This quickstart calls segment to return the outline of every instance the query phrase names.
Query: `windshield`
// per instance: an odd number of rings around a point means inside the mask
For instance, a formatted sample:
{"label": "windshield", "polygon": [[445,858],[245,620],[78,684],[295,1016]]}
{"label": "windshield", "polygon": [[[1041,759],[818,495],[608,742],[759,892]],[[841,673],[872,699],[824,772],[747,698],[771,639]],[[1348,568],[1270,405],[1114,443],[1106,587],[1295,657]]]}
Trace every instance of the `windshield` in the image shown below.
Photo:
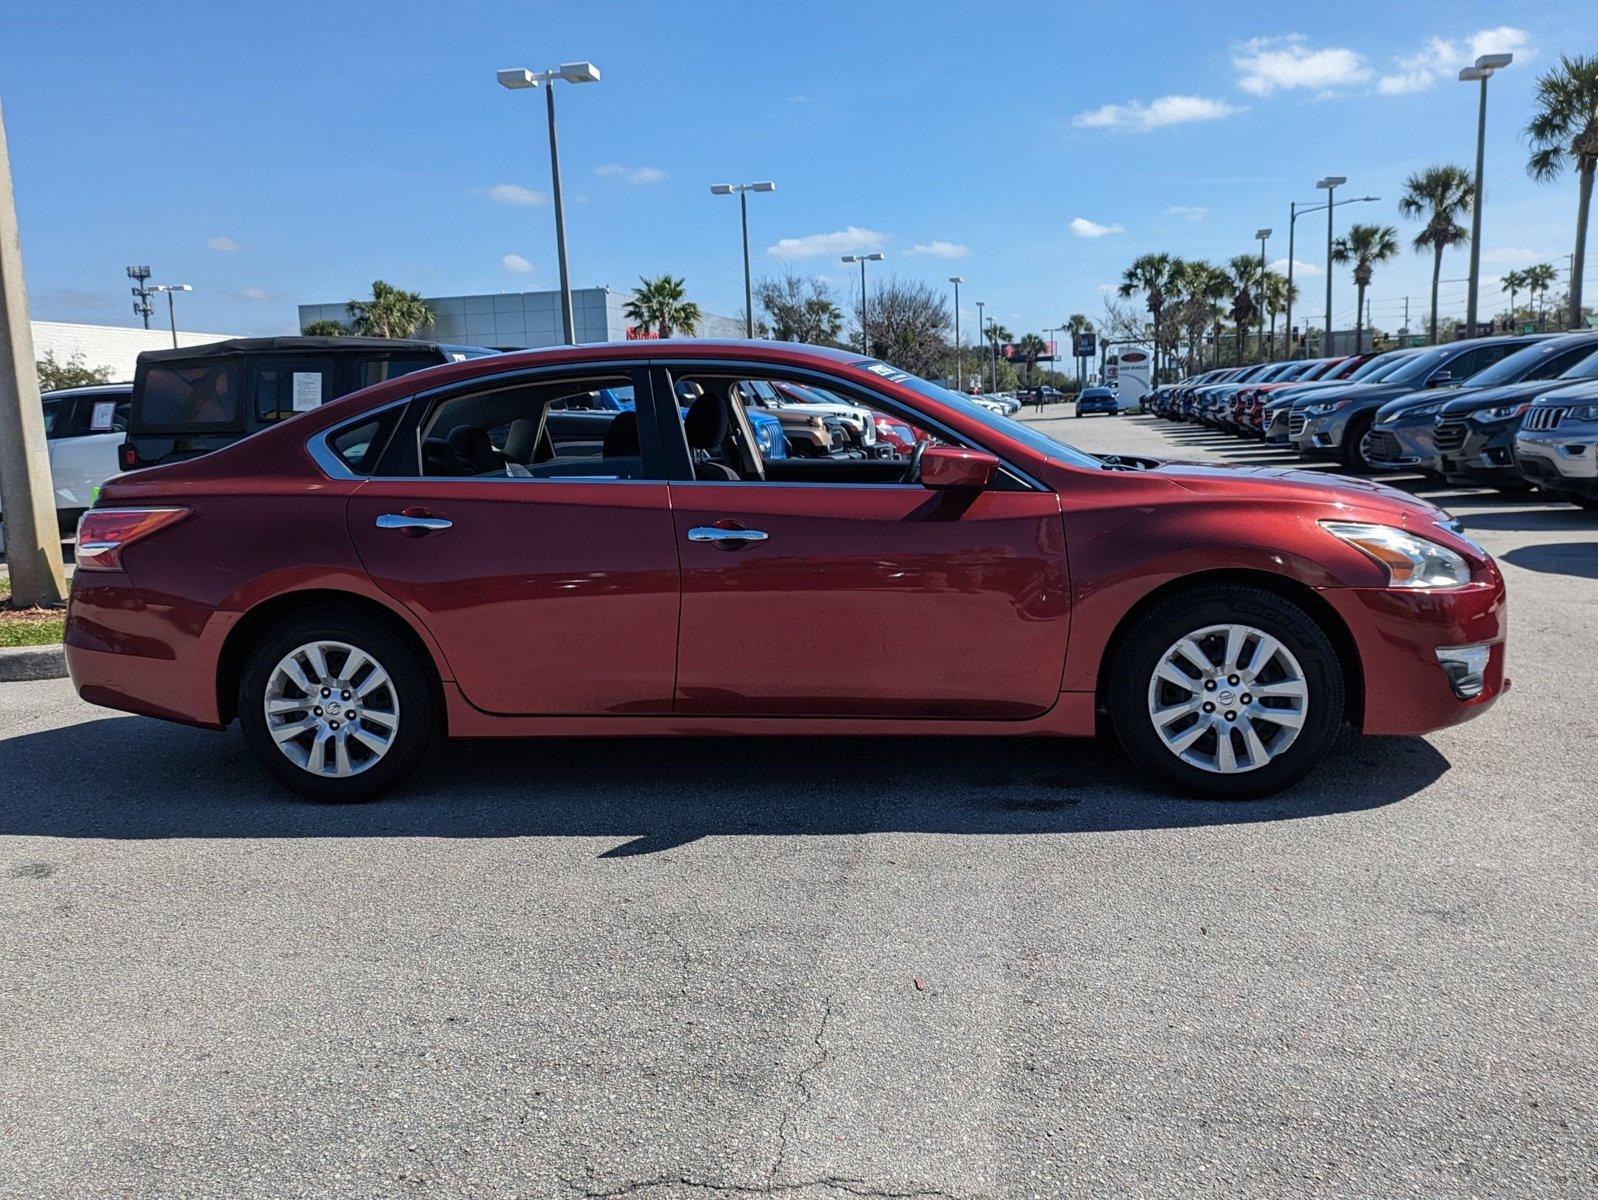
{"label": "windshield", "polygon": [[1391,351],[1375,357],[1365,363],[1348,376],[1341,382],[1372,382],[1384,378],[1408,360],[1410,351]]}
{"label": "windshield", "polygon": [[1565,379],[1589,379],[1598,378],[1598,350],[1594,350],[1591,354],[1569,367],[1559,378]]}
{"label": "windshield", "polygon": [[1091,468],[1101,468],[1104,464],[1097,458],[1044,434],[1032,426],[992,411],[959,394],[879,361],[863,360],[852,364],[858,368],[900,385],[937,402],[1039,453],[1070,465]]}
{"label": "windshield", "polygon": [[1452,358],[1458,352],[1454,347],[1432,349],[1416,354],[1398,369],[1382,377],[1382,382],[1398,385],[1420,384],[1434,371]]}
{"label": "windshield", "polygon": [[1525,381],[1538,381],[1556,378],[1580,361],[1584,361],[1593,349],[1593,344],[1585,338],[1567,343],[1557,338],[1535,343],[1513,353],[1469,378],[1470,387],[1490,387]]}

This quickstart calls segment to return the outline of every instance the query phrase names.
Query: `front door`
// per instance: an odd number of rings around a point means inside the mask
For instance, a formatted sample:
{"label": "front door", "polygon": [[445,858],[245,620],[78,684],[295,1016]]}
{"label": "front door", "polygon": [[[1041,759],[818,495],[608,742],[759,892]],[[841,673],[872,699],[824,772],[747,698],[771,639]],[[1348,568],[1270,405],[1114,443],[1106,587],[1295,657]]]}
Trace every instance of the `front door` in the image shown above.
{"label": "front door", "polygon": [[633,389],[632,372],[594,369],[557,378],[475,383],[471,390],[434,401],[395,436],[416,465],[413,477],[397,477],[392,462],[355,492],[348,507],[349,530],[367,570],[378,585],[410,609],[432,632],[465,699],[486,712],[527,715],[665,713],[671,711],[680,585],[674,529],[653,427],[630,412],[613,414],[621,424],[581,443],[567,441],[548,419],[552,402],[601,387]]}

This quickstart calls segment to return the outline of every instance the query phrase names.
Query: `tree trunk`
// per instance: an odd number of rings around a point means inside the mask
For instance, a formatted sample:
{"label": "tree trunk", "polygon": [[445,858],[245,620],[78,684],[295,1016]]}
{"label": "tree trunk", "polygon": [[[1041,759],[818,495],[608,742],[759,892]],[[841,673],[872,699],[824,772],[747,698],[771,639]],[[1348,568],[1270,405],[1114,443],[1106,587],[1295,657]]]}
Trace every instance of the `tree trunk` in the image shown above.
{"label": "tree trunk", "polygon": [[1582,161],[1580,169],[1580,185],[1576,237],[1570,279],[1569,295],[1570,301],[1570,328],[1579,328],[1582,324],[1582,297],[1587,228],[1589,219],[1595,172],[1598,168],[1598,159],[1589,157]]}
{"label": "tree trunk", "polygon": [[1357,355],[1363,352],[1363,334],[1364,304],[1366,288],[1362,283],[1357,288],[1356,333],[1355,354]]}
{"label": "tree trunk", "polygon": [[1436,346],[1438,339],[1438,296],[1443,249],[1441,245],[1434,245],[1434,265],[1431,285],[1430,308],[1430,320],[1429,343]]}

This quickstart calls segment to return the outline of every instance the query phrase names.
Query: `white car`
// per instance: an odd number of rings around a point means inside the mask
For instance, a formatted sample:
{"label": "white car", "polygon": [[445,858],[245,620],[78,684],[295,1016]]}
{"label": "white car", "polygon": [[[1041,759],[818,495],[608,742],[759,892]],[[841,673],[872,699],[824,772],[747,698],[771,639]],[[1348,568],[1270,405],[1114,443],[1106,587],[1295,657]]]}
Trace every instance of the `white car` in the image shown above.
{"label": "white car", "polygon": [[71,388],[47,393],[41,396],[54,497],[61,530],[73,530],[79,517],[93,504],[98,486],[119,473],[118,448],[123,443],[131,406],[132,383],[122,383]]}

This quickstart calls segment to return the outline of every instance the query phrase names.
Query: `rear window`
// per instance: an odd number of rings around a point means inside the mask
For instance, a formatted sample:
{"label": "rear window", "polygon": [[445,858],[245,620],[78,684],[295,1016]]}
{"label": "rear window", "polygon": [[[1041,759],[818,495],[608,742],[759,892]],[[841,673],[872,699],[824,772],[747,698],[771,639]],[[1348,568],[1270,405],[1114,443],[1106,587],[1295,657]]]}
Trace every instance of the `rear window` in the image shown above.
{"label": "rear window", "polygon": [[434,355],[409,354],[405,355],[389,355],[362,359],[358,363],[356,388],[363,388],[437,365],[442,360]]}
{"label": "rear window", "polygon": [[402,407],[396,405],[375,416],[346,427],[328,436],[327,445],[352,473],[359,475],[370,475],[375,469],[390,436],[402,413]]}
{"label": "rear window", "polygon": [[254,405],[257,418],[265,422],[275,422],[305,411],[311,411],[337,396],[338,390],[335,365],[330,359],[300,358],[296,359],[258,361],[252,364],[254,379]]}
{"label": "rear window", "polygon": [[147,371],[139,404],[140,424],[157,429],[224,428],[239,424],[242,372],[237,361],[220,360],[199,365],[154,365]]}

